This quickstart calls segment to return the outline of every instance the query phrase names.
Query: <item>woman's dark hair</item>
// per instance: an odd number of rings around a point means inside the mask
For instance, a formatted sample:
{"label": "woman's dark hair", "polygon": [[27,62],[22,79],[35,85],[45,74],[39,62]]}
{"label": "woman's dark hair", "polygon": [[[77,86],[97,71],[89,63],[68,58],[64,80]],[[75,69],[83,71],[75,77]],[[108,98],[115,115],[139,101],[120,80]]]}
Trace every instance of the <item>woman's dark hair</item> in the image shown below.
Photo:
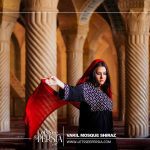
{"label": "woman's dark hair", "polygon": [[110,95],[109,91],[111,86],[110,79],[110,77],[107,65],[106,66],[105,62],[98,62],[93,69],[93,71],[91,71],[90,75],[89,73],[89,77],[88,81],[92,83],[94,86],[98,87],[99,85],[98,81],[96,79],[96,68],[99,67],[105,67],[106,69],[106,75],[107,75],[105,83],[101,86],[101,90],[107,94],[109,97]]}

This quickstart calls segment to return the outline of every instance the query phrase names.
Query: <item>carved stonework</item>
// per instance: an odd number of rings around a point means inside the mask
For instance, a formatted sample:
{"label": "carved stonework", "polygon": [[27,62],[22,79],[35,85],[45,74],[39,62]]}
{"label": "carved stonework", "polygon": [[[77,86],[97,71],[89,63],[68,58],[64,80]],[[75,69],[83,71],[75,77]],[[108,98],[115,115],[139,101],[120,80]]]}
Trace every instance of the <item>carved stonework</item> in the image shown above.
{"label": "carved stonework", "polygon": [[[26,21],[27,25],[26,32],[26,82],[26,98],[28,98],[39,84],[41,79],[50,75],[56,75],[57,67],[56,62],[57,64],[57,60],[56,58],[57,54],[56,41],[56,29],[57,8],[58,0],[27,0],[26,6],[30,6],[26,8],[33,12],[26,14]],[[41,125],[39,129],[40,131],[44,131],[46,129],[52,132],[57,132],[57,111],[55,111],[47,117]],[[34,140],[33,145],[33,149],[38,149],[42,150],[42,149],[46,150],[51,149],[52,143],[51,141],[45,142],[44,142],[42,147],[40,146],[41,142],[36,143],[35,142]],[[55,13],[44,12],[46,11],[52,11]],[[36,144],[36,147],[34,147],[35,143]],[[55,148],[56,150],[57,146],[57,144]]]}
{"label": "carved stonework", "polygon": [[150,14],[148,12],[134,13],[134,9],[132,14],[132,11],[128,14],[127,19],[127,28],[128,34],[149,34],[150,17]]}
{"label": "carved stonework", "polygon": [[130,13],[128,17],[127,23],[128,39],[126,54],[126,99],[127,103],[126,108],[126,120],[127,132],[129,137],[147,137],[149,134],[149,116],[148,112],[149,96],[149,82],[148,84],[149,78],[149,26],[149,14],[147,13]]}
{"label": "carved stonework", "polygon": [[[10,129],[10,93],[10,40],[14,25],[17,18],[13,16],[13,18],[10,17],[6,19],[3,15],[2,20],[2,21],[0,29],[0,78],[1,76],[0,81],[0,131],[4,131],[2,132],[9,131]],[[7,16],[6,14],[5,16]]]}
{"label": "carved stonework", "polygon": [[[88,24],[86,24],[82,26],[78,25],[77,32],[78,33],[69,34],[67,42],[67,48],[68,46],[67,55],[67,67],[68,83],[71,85],[75,85],[81,76],[82,76],[83,72],[83,48],[88,31],[89,31]],[[70,125],[78,126],[79,114],[79,110],[74,107],[70,105],[68,107],[68,121]]]}
{"label": "carved stonework", "polygon": [[89,21],[94,11],[104,0],[87,0],[86,2],[85,0],[85,4],[84,2],[81,8],[77,8],[76,3],[78,2],[74,1],[73,0],[74,8],[75,6],[77,12],[81,12],[82,13],[77,13],[78,20],[78,24],[83,25],[83,24],[87,24]]}
{"label": "carved stonework", "polygon": [[[85,41],[86,38],[89,31],[89,23],[82,25],[78,25],[77,33],[77,37],[78,35],[80,39],[81,38]],[[84,43],[84,42],[83,41],[83,43]],[[83,47],[82,46],[82,48],[83,48]]]}
{"label": "carved stonework", "polygon": [[[18,16],[18,13],[3,13],[1,17],[0,36],[0,132],[3,131],[1,132],[9,131],[10,129],[10,88],[10,40],[12,32]],[[0,4],[3,11],[7,10],[9,12],[11,11],[18,12],[20,3],[20,0],[2,0]]]}
{"label": "carved stonework", "polygon": [[14,22],[14,24],[19,16],[19,12],[20,2],[22,0],[12,0],[14,1],[10,0],[4,0],[0,2],[0,7],[1,11],[6,12],[8,13],[5,13],[1,14],[2,21],[3,20],[10,22]]}
{"label": "carved stonework", "polygon": [[128,11],[133,8],[144,8],[144,0],[119,0],[118,5],[118,6],[121,12],[122,11]]}
{"label": "carved stonework", "polygon": [[43,11],[47,12],[48,11],[56,12],[57,14],[57,5],[59,0],[31,0],[33,1],[29,0],[26,0],[25,4],[26,2],[26,10],[29,11]]}
{"label": "carved stonework", "polygon": [[150,11],[150,1],[149,0],[145,0],[144,3],[144,10],[146,11]]}
{"label": "carved stonework", "polygon": [[20,6],[20,1],[22,0],[3,0],[3,9],[6,9],[14,11],[18,11]]}
{"label": "carved stonework", "polygon": [[0,30],[0,78],[0,109],[0,132],[7,131],[11,130],[10,129],[10,108],[9,110],[10,102],[10,74],[9,76],[10,68],[10,49],[9,44],[10,38],[14,24],[15,23],[11,23],[4,21],[2,21],[2,24]]}

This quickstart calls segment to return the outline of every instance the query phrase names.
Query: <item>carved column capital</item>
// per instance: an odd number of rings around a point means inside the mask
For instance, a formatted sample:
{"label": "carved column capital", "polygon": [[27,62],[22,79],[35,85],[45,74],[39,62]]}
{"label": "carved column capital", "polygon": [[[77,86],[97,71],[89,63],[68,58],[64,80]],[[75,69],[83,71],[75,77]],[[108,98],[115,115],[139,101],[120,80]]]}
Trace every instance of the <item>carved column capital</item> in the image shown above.
{"label": "carved column capital", "polygon": [[4,21],[16,23],[18,16],[19,18],[19,13],[13,13],[9,12],[11,13],[4,13],[2,16],[2,23]]}
{"label": "carved column capital", "polygon": [[3,0],[3,4],[2,2],[3,6],[2,5],[3,9],[5,9],[13,11],[18,11],[20,6],[20,1],[22,0]]}
{"label": "carved column capital", "polygon": [[[83,53],[83,49],[84,43],[88,33],[89,29],[88,24],[84,25],[78,25],[77,29],[72,29],[66,32],[67,46],[67,51],[68,53],[73,52]],[[69,35],[68,33],[69,31]]]}
{"label": "carved column capital", "polygon": [[[0,44],[4,44],[5,43],[10,44],[10,39],[14,25],[14,23],[12,22],[2,21],[0,31]],[[1,46],[1,51],[4,50]]]}
{"label": "carved column capital", "polygon": [[35,11],[36,12],[41,11],[48,12],[48,11],[56,13],[55,12],[57,13],[57,5],[59,0],[26,0],[25,4],[26,6],[26,11]]}
{"label": "carved column capital", "polygon": [[128,14],[127,19],[127,28],[128,34],[136,34],[134,35],[143,34],[149,34],[150,17],[150,14],[147,12],[135,13],[134,10],[131,10],[131,13]]}
{"label": "carved column capital", "polygon": [[129,0],[119,0],[118,4],[120,11],[129,11],[131,9],[137,8],[135,9],[139,8],[137,9],[141,8],[144,8],[144,0],[131,0],[133,1]]}
{"label": "carved column capital", "polygon": [[144,10],[146,11],[150,11],[150,1],[148,0],[144,0]]}
{"label": "carved column capital", "polygon": [[2,15],[2,20],[5,20],[9,22],[14,22],[14,24],[19,16],[19,10],[20,4],[20,0],[12,0],[14,1],[10,0],[4,0],[1,7],[2,7],[2,11],[4,12]]}

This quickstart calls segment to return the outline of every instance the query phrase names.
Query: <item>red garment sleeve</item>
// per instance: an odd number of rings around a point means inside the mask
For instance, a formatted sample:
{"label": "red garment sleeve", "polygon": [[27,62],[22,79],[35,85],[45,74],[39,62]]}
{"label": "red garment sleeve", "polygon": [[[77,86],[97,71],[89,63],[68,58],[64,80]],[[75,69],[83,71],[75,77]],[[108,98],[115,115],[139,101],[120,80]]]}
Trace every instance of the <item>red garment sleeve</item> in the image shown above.
{"label": "red garment sleeve", "polygon": [[[25,124],[27,125],[28,129],[28,134],[29,138],[33,138],[39,128],[45,119],[54,111],[60,107],[68,103],[68,101],[61,100],[58,96],[57,92],[55,91],[44,82],[44,80],[42,80],[38,87],[37,87],[33,93],[29,98],[27,102],[25,113]],[[79,108],[79,104],[80,103],[76,102],[71,103],[76,107]]]}

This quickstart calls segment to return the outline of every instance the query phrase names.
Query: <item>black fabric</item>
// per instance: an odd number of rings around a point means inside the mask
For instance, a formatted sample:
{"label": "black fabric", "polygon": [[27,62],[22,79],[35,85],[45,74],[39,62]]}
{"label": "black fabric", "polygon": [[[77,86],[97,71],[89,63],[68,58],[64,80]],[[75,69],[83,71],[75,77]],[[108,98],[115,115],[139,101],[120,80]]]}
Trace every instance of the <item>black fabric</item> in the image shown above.
{"label": "black fabric", "polygon": [[111,111],[98,111],[92,112],[90,109],[89,105],[84,102],[83,101],[80,105],[80,115],[79,122],[81,130],[82,128],[86,130],[91,130],[88,132],[92,131],[93,133],[93,131],[100,133],[111,133],[113,132],[113,128],[112,113]]}
{"label": "black fabric", "polygon": [[[84,133],[93,134],[109,134],[114,133],[113,126],[112,112],[110,111],[103,111],[91,112],[89,105],[88,105],[84,102],[83,101],[80,105],[80,112],[79,125],[78,134],[86,134]],[[116,141],[115,139],[103,138],[105,139],[97,139],[102,143],[93,143],[91,144],[87,143],[77,144],[76,149],[78,150],[82,150],[86,148],[88,149],[99,150],[117,150],[117,146]],[[105,143],[105,142],[109,141],[109,143]]]}
{"label": "black fabric", "polygon": [[[83,92],[83,85],[79,85],[74,87],[72,86],[65,85],[65,88],[63,89],[60,88],[59,93],[58,93],[60,98],[66,100],[73,101],[77,101],[81,102],[84,101]],[[69,95],[64,95],[67,93]],[[65,91],[68,90],[67,92]]]}
{"label": "black fabric", "polygon": [[[113,122],[112,115],[112,111],[107,110],[99,111],[93,111],[92,112],[91,107],[85,100],[85,98],[83,92],[83,85],[78,85],[80,86],[73,87],[66,85],[64,90],[61,89],[59,92],[59,96],[63,99],[65,97],[67,97],[66,101],[67,100],[78,101],[82,102],[80,104],[80,112],[79,123],[78,134],[87,134],[85,133],[92,134],[109,134],[114,133],[113,128]],[[94,150],[117,150],[116,140],[115,139],[111,139],[105,138],[107,139],[97,139],[102,143],[91,143],[93,144],[87,143],[77,144],[77,150],[89,149]],[[110,143],[105,143],[106,140],[109,140]],[[68,93],[67,94],[67,95],[64,94]]]}

